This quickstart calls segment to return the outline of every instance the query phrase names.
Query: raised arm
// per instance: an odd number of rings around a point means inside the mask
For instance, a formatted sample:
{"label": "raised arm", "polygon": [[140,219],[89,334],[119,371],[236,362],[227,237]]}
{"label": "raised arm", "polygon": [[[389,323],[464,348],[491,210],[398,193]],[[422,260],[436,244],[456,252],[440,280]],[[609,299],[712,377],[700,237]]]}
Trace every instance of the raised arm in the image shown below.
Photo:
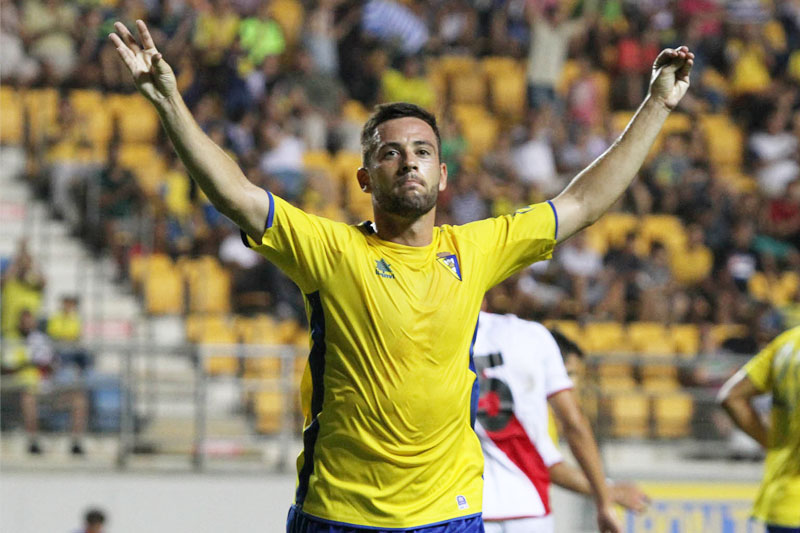
{"label": "raised arm", "polygon": [[177,153],[192,177],[217,209],[232,220],[254,239],[260,240],[264,230],[269,209],[269,200],[266,192],[249,181],[235,162],[201,130],[188,109],[178,91],[174,73],[157,49],[144,21],[136,20],[140,41],[135,38],[121,22],[115,23],[116,32],[109,36],[120,56],[130,70],[137,88],[154,106]]}
{"label": "raised arm", "polygon": [[763,447],[768,447],[768,429],[751,403],[752,398],[762,394],[751,381],[746,372],[740,370],[727,381],[720,390],[717,400],[730,416],[736,425],[755,440]]}
{"label": "raised arm", "polygon": [[689,78],[694,56],[684,45],[676,49],[664,49],[655,60],[648,95],[623,133],[608,150],[575,177],[569,185],[552,201],[558,215],[559,226],[557,239],[562,241],[599,219],[602,214],[610,208],[628,187],[638,172],[671,110],[676,106],[689,87]]}
{"label": "raised arm", "polygon": [[614,500],[607,484],[599,452],[587,420],[582,413],[573,392],[568,389],[552,395],[548,400],[563,428],[564,434],[571,450],[586,477],[597,508],[599,532],[604,533],[609,532],[616,533],[622,530],[613,507]]}

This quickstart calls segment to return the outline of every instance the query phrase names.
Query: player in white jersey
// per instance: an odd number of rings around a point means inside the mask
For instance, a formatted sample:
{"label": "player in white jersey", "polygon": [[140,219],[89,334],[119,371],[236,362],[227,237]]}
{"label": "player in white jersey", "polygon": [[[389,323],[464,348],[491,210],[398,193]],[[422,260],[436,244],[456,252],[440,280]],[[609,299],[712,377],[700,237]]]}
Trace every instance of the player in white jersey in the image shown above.
{"label": "player in white jersey", "polygon": [[[628,483],[607,484],[595,440],[572,392],[573,384],[565,368],[562,350],[580,356],[580,349],[561,335],[557,335],[562,341],[562,347],[542,324],[523,320],[511,315],[498,315],[481,312],[474,350],[474,358],[480,383],[480,397],[476,427],[485,457],[484,476],[484,519],[486,533],[552,533],[554,528],[549,499],[550,479],[570,490],[593,495],[599,510],[609,512],[615,502],[639,512],[646,507],[647,498],[636,486]],[[548,403],[552,406],[581,470],[566,465],[548,432]]]}

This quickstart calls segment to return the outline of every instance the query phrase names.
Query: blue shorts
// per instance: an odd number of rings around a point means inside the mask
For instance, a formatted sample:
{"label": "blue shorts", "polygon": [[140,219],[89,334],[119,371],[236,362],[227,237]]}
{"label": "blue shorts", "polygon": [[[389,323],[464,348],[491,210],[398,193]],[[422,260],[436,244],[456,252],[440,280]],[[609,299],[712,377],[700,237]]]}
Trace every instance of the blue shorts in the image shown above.
{"label": "blue shorts", "polygon": [[800,528],[779,526],[767,524],[767,533],[800,533]]}
{"label": "blue shorts", "polygon": [[410,529],[394,529],[362,528],[350,525],[330,522],[315,518],[305,514],[294,505],[289,510],[286,533],[484,533],[483,521],[481,515],[457,519],[433,525]]}

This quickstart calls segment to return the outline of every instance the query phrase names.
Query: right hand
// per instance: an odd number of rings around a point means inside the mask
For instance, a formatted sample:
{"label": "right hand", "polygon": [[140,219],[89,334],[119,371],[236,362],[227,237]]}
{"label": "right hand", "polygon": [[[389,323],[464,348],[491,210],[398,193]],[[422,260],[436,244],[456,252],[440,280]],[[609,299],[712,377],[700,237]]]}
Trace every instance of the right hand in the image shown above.
{"label": "right hand", "polygon": [[613,505],[603,505],[598,507],[597,514],[598,531],[601,533],[622,533],[622,528]]}
{"label": "right hand", "polygon": [[155,104],[160,103],[177,94],[177,83],[174,73],[155,46],[146,24],[141,20],[137,20],[136,23],[141,42],[141,45],[129,31],[125,25],[117,21],[114,26],[119,35],[113,33],[108,36],[115,46],[121,58],[129,69],[133,77],[137,89],[149,100]]}

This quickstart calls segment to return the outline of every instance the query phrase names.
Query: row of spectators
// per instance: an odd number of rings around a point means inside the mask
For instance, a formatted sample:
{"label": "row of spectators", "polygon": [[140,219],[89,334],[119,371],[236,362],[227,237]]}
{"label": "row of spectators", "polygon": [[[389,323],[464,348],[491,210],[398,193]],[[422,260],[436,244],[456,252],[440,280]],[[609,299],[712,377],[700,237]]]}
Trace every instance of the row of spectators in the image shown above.
{"label": "row of spectators", "polygon": [[[358,152],[363,112],[379,101],[407,99],[437,110],[442,124],[442,156],[450,169],[450,182],[439,203],[440,223],[459,223],[512,211],[517,207],[552,196],[614,141],[621,129],[616,117],[634,109],[645,95],[652,60],[662,47],[688,44],[696,56],[691,93],[680,106],[690,126],[667,135],[617,209],[643,218],[655,214],[678,217],[688,238],[685,250],[656,240],[637,247],[637,232],[601,248],[585,235],[562,245],[554,259],[504,283],[490,298],[494,309],[533,318],[750,324],[759,321],[770,333],[783,323],[797,323],[800,300],[800,51],[800,2],[788,0],[695,0],[630,2],[619,0],[439,0],[303,1],[194,0],[74,2],[27,0],[2,4],[3,82],[24,86],[92,89],[105,93],[133,91],[128,75],[106,37],[114,20],[146,19],[160,49],[176,70],[182,92],[202,128],[237,160],[251,180],[311,211],[353,222],[360,216],[345,188],[331,173],[310,172],[306,163],[309,153]],[[211,252],[237,268],[234,295],[259,282],[273,293],[269,310],[302,316],[302,306],[281,275],[236,245],[237,232],[192,185],[163,138],[153,140],[167,169],[155,191],[148,191],[118,159],[119,144],[112,142],[105,163],[64,180],[45,164],[39,173],[62,215],[74,224],[95,228],[94,242],[115,252],[123,278],[129,254],[156,251],[176,256]],[[500,127],[490,149],[477,156],[455,113],[459,104],[435,68],[439,56],[510,57],[524,64],[528,98],[520,113],[494,116]],[[723,116],[741,136],[733,136],[728,150],[742,155],[721,164],[710,147],[724,131],[701,126],[704,116]],[[87,210],[74,208],[76,182],[99,193],[87,195],[105,224],[86,223]],[[48,142],[55,146],[69,129],[63,128]],[[62,114],[75,114],[65,96]]]}

